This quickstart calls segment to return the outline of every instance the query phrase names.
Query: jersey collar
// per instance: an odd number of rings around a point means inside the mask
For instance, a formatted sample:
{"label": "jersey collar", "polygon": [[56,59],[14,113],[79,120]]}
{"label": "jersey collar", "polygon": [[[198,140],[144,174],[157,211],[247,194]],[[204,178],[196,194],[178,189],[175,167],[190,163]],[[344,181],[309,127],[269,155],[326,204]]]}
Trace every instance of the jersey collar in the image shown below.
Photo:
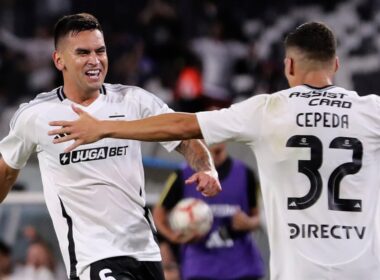
{"label": "jersey collar", "polygon": [[[63,90],[63,86],[62,86],[58,88],[56,92],[57,96],[62,103],[66,98],[67,98]],[[100,89],[100,94],[106,95],[106,89],[104,85],[102,85]]]}
{"label": "jersey collar", "polygon": [[306,84],[304,84],[302,85],[312,89],[317,90],[325,90],[335,87],[334,85],[328,85],[321,87],[317,87]]}

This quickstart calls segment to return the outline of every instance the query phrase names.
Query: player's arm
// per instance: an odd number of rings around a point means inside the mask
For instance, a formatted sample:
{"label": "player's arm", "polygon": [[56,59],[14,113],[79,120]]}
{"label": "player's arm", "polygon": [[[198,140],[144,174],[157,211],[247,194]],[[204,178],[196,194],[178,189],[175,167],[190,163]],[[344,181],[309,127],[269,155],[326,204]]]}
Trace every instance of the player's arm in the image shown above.
{"label": "player's arm", "polygon": [[165,186],[158,202],[154,207],[152,212],[154,221],[158,231],[164,238],[173,243],[180,243],[180,235],[172,230],[169,224],[169,214],[171,210],[178,202],[183,196],[183,191],[184,185],[181,171],[176,171],[171,174],[167,180]]}
{"label": "player's arm", "polygon": [[249,214],[247,214],[241,210],[234,214],[233,218],[232,219],[232,227],[234,230],[241,231],[251,231],[256,229],[260,226],[259,212],[258,208],[251,208]]}
{"label": "player's arm", "polygon": [[73,106],[73,110],[80,116],[76,121],[55,121],[48,123],[52,126],[59,126],[60,128],[49,131],[49,135],[66,134],[67,136],[54,140],[54,143],[59,143],[74,140],[76,141],[64,151],[68,152],[74,149],[79,145],[91,143],[107,137],[115,138],[139,140],[144,141],[161,141],[180,140],[198,138],[202,138],[202,134],[200,128],[196,115],[191,113],[169,113],[133,121],[118,121],[98,120],[79,108]]}
{"label": "player's arm", "polygon": [[259,209],[257,203],[257,193],[256,180],[253,172],[250,168],[246,168],[247,188],[246,198],[248,199],[249,213],[246,213],[242,211],[238,211],[232,218],[232,229],[239,231],[250,231],[254,230],[258,228],[260,224]]}
{"label": "player's arm", "polygon": [[184,243],[187,241],[183,235],[174,231],[170,228],[168,220],[169,220],[169,211],[161,205],[156,205],[153,209],[153,216],[156,227],[160,234],[169,241],[173,243],[179,244],[180,243]]}
{"label": "player's arm", "polygon": [[9,192],[11,188],[15,182],[18,176],[19,172],[19,170],[15,169],[12,168],[7,165],[4,160],[0,154],[0,202],[2,202],[5,198]]}
{"label": "player's arm", "polygon": [[153,211],[153,219],[158,231],[164,238],[173,243],[179,244],[188,242],[194,238],[190,235],[185,236],[185,235],[175,231],[170,227],[169,222],[169,216],[170,212],[175,206],[183,197],[183,192],[184,186],[182,174],[179,170],[169,176],[164,189],[161,195],[159,202],[154,206]]}
{"label": "player's arm", "polygon": [[197,233],[191,234],[185,234],[178,232],[172,230],[169,224],[169,218],[170,210],[166,209],[166,208],[159,204],[153,208],[153,216],[155,224],[159,233],[169,241],[172,243],[178,244],[182,244],[196,241],[201,237],[196,234]]}
{"label": "player's arm", "polygon": [[221,187],[220,183],[218,179],[218,175],[213,162],[211,155],[205,145],[199,140],[191,139],[193,140],[186,140],[182,141],[176,149],[179,152],[183,155],[192,169],[196,172],[189,178],[185,181],[187,184],[196,183],[198,191],[202,192],[203,195],[207,196],[211,196],[215,195],[221,191]]}

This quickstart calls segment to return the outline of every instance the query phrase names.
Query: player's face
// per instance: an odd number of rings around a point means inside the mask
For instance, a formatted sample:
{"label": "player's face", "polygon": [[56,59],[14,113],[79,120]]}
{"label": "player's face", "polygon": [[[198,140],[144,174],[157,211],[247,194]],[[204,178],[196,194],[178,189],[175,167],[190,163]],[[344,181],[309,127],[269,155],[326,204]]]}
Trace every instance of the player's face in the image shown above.
{"label": "player's face", "polygon": [[102,31],[96,30],[87,30],[75,34],[69,33],[66,37],[62,39],[55,54],[55,63],[58,69],[62,71],[64,80],[65,88],[82,93],[91,93],[100,89],[104,81],[108,68],[108,61],[104,39]]}

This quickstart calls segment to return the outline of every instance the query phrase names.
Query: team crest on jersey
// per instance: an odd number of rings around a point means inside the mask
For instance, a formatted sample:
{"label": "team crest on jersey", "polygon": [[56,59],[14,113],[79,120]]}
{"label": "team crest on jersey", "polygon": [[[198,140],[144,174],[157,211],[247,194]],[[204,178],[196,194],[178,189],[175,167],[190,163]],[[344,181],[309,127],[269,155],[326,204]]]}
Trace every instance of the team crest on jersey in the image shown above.
{"label": "team crest on jersey", "polygon": [[87,149],[78,150],[67,153],[61,153],[59,157],[60,157],[60,161],[61,165],[67,165],[71,163],[85,162],[88,161],[101,160],[105,159],[109,157],[122,156],[126,155],[128,146],[121,146],[117,147],[102,147]]}

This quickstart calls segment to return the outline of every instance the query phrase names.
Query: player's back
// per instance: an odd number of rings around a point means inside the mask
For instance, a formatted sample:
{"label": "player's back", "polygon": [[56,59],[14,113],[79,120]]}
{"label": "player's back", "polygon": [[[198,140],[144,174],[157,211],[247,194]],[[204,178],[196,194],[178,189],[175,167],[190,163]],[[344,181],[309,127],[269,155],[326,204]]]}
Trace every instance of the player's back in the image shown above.
{"label": "player's back", "polygon": [[262,123],[260,137],[253,145],[258,161],[271,246],[271,269],[272,279],[319,279],[343,279],[347,280],[362,279],[380,279],[380,264],[377,254],[377,235],[375,223],[378,205],[380,173],[380,117],[379,110],[380,98],[376,96],[359,97],[357,93],[334,86],[318,89],[303,85],[265,97],[260,116]]}

